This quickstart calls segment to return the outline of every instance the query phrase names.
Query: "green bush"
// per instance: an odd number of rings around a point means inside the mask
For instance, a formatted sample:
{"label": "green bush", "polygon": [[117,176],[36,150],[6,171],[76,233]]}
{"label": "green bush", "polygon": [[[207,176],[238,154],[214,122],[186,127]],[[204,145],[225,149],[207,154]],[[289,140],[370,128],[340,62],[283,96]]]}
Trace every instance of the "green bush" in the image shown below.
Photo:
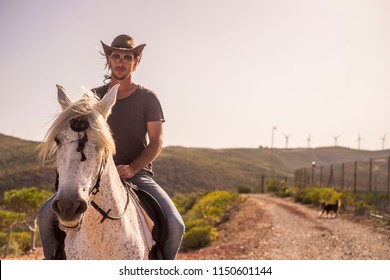
{"label": "green bush", "polygon": [[310,187],[306,188],[302,188],[294,189],[296,188],[287,189],[282,192],[277,193],[281,196],[287,196],[291,193],[293,193],[293,196],[296,202],[315,205],[317,206],[323,201],[327,203],[335,203],[338,199],[341,200],[341,207],[346,211],[352,213],[359,216],[364,215],[369,211],[373,211],[378,210],[381,204],[383,209],[384,209],[383,205],[387,206],[387,194],[377,193],[358,193],[356,194],[348,192],[344,192],[340,193],[331,188],[319,188]]}
{"label": "green bush", "polygon": [[194,206],[197,202],[199,198],[199,195],[195,193],[190,193],[186,194],[176,193],[172,199],[174,203],[181,215],[183,215]]}
{"label": "green bush", "polygon": [[217,233],[216,229],[209,226],[207,226],[201,227],[197,226],[192,228],[185,234],[185,235],[183,239],[182,246],[182,250],[185,251],[197,249],[208,246],[209,245],[214,241],[217,239]]}
{"label": "green bush", "polygon": [[0,247],[4,246],[7,242],[8,236],[8,234],[3,232],[0,232]]}
{"label": "green bush", "polygon": [[238,194],[226,191],[214,191],[204,195],[198,199],[195,205],[183,215],[186,227],[186,232],[184,236],[181,249],[185,251],[190,250],[198,249],[209,245],[216,240],[218,235],[215,227],[224,220],[226,213],[238,202]]}
{"label": "green bush", "polygon": [[245,186],[239,186],[238,189],[238,193],[241,194],[247,194],[252,193],[252,188]]}
{"label": "green bush", "polygon": [[298,190],[299,189],[295,187],[291,187],[289,188],[285,188],[282,190],[277,192],[276,195],[283,198],[290,197],[294,197],[296,194]]}
{"label": "green bush", "polygon": [[187,218],[184,220],[186,220],[185,224],[186,226],[186,231],[188,231],[193,228],[196,227],[202,227],[209,226],[209,222],[205,219],[201,219],[197,218],[191,219]]}
{"label": "green bush", "polygon": [[346,210],[347,211],[354,211],[355,207],[355,195],[352,193],[348,192],[344,192],[342,195],[342,208]]}
{"label": "green bush", "polygon": [[205,219],[211,227],[219,223],[223,215],[228,209],[234,205],[238,197],[238,194],[226,191],[215,191],[210,193],[209,193],[200,198],[200,199],[188,213],[188,218],[196,219]]}
{"label": "green bush", "polygon": [[361,216],[366,214],[366,212],[372,210],[372,208],[363,201],[358,201],[354,203],[354,207],[355,209],[354,214],[358,216]]}
{"label": "green bush", "polygon": [[355,199],[359,201],[364,201],[366,204],[371,205],[375,205],[376,201],[376,197],[374,193],[359,193],[354,197],[356,197]]}
{"label": "green bush", "polygon": [[[31,237],[30,233],[26,232],[13,232],[11,236],[10,246],[8,254],[11,255],[20,255],[30,250],[30,239]],[[4,254],[6,249],[8,238],[8,233],[1,232],[0,235],[0,248],[1,254]]]}
{"label": "green bush", "polygon": [[316,192],[314,188],[306,188],[302,189],[299,189],[294,198],[295,200],[296,201],[305,204],[318,204],[319,196],[318,197],[318,192]]}
{"label": "green bush", "polygon": [[334,189],[330,188],[318,188],[310,187],[308,188],[298,189],[298,191],[296,192],[294,197],[295,201],[305,204],[312,204],[318,206],[323,201],[329,203],[334,203],[336,200],[341,198],[341,193],[336,192]]}
{"label": "green bush", "polygon": [[285,182],[284,180],[276,179],[268,179],[265,184],[268,192],[277,192],[285,188],[286,186]]}

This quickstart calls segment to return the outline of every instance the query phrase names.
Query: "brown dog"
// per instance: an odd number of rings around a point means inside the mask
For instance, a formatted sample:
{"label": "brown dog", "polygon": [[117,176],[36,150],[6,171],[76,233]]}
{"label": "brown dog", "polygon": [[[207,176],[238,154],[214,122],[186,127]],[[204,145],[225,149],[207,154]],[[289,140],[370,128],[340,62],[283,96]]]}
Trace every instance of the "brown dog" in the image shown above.
{"label": "brown dog", "polygon": [[330,212],[334,212],[334,218],[336,218],[337,217],[339,213],[339,209],[341,205],[341,200],[339,199],[333,204],[328,204],[322,201],[321,204],[322,211],[320,212],[319,217],[321,217],[326,211],[326,216],[328,219],[329,213]]}

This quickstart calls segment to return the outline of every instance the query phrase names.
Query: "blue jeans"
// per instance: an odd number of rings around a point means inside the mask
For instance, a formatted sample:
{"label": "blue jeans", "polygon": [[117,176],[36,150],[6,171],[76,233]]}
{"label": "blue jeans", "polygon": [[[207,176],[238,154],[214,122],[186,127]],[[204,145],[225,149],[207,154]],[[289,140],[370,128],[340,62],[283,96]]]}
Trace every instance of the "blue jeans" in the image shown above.
{"label": "blue jeans", "polygon": [[[147,171],[142,170],[133,177],[127,180],[150,194],[159,202],[166,217],[168,229],[168,237],[165,243],[165,247],[163,249],[165,258],[169,260],[174,260],[180,247],[183,235],[184,235],[185,227],[183,220],[180,214],[177,210],[174,204],[166,192],[155,182]],[[56,249],[58,248],[59,244],[54,235],[53,222],[55,215],[51,208],[51,204],[56,194],[54,194],[51,198],[42,205],[38,213],[38,223],[40,230],[40,235],[43,247],[44,255],[46,259],[52,259]]]}
{"label": "blue jeans", "polygon": [[38,223],[40,235],[41,240],[45,259],[49,260],[54,257],[55,253],[59,246],[59,241],[55,237],[54,230],[54,224],[55,214],[51,207],[52,202],[56,195],[56,193],[46,201],[41,207],[38,212]]}
{"label": "blue jeans", "polygon": [[154,197],[161,206],[166,218],[166,222],[168,227],[168,237],[166,241],[163,249],[164,255],[166,259],[171,260],[175,259],[177,253],[180,248],[185,229],[184,222],[180,214],[176,208],[174,204],[166,192],[153,180],[151,175],[146,171],[142,170],[131,178],[126,180],[137,186],[141,189],[147,192]]}

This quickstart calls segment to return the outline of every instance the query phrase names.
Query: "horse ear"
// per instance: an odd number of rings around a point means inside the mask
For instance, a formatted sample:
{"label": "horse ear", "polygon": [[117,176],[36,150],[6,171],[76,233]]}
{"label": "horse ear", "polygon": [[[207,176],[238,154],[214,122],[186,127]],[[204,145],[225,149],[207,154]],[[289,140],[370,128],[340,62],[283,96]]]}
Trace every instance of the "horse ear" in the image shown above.
{"label": "horse ear", "polygon": [[59,85],[55,85],[57,86],[58,94],[58,101],[60,104],[63,110],[64,110],[69,107],[69,106],[72,102],[66,93],[65,89],[61,86]]}
{"label": "horse ear", "polygon": [[117,93],[119,86],[119,84],[113,86],[109,91],[102,99],[99,103],[100,108],[102,109],[102,113],[105,118],[107,119],[107,118],[111,112],[111,108],[112,108],[116,101]]}

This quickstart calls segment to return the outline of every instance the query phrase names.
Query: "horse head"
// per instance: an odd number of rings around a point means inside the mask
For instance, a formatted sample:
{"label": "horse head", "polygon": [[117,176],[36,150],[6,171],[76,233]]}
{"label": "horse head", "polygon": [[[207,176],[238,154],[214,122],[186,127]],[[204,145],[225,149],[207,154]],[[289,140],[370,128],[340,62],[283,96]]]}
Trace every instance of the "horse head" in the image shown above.
{"label": "horse head", "polygon": [[40,152],[41,160],[47,160],[49,155],[56,154],[57,176],[57,194],[52,203],[52,208],[58,217],[60,223],[60,227],[65,230],[79,230],[83,216],[88,207],[89,200],[89,196],[100,179],[104,169],[104,164],[108,156],[115,153],[115,145],[106,121],[116,100],[117,92],[119,85],[116,85],[100,100],[90,92],[87,91],[81,99],[75,102],[71,101],[64,88],[58,85],[58,101],[62,107],[62,111],[49,130]]}

